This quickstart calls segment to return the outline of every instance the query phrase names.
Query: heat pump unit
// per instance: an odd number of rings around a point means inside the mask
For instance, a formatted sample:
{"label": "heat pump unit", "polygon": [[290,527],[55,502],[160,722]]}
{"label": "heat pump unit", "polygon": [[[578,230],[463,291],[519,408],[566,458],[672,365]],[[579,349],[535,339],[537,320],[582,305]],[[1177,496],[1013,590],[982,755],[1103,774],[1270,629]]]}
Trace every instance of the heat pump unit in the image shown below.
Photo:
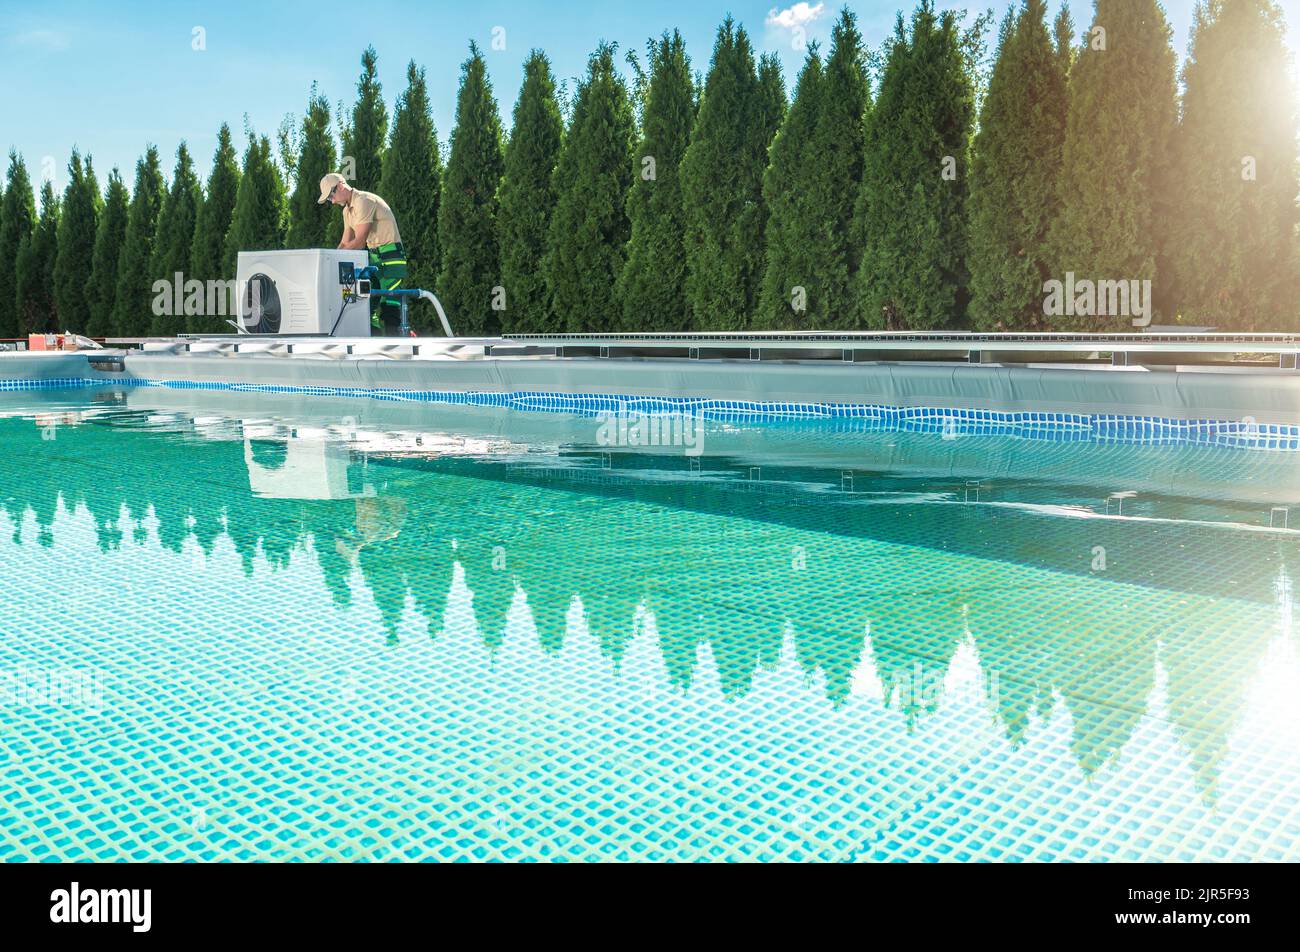
{"label": "heat pump unit", "polygon": [[238,320],[241,332],[252,334],[329,335],[340,337],[367,337],[371,334],[369,282],[358,279],[357,274],[369,263],[366,250],[303,249],[253,252],[239,252],[237,259]]}

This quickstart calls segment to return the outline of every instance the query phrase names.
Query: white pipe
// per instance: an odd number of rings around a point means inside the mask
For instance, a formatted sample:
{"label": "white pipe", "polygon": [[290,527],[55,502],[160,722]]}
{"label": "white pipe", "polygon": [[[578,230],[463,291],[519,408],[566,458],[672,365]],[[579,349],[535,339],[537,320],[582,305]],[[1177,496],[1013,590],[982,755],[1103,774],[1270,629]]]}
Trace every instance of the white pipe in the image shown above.
{"label": "white pipe", "polygon": [[427,290],[421,290],[420,294],[421,298],[427,299],[432,303],[436,310],[443,329],[448,338],[454,337],[444,310],[437,297],[431,292]]}

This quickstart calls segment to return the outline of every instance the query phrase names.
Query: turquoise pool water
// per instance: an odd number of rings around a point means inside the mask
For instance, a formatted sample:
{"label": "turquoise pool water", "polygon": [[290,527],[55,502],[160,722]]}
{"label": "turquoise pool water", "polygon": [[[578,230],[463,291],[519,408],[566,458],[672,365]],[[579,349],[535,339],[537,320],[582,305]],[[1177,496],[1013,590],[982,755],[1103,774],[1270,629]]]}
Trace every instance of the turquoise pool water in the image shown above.
{"label": "turquoise pool water", "polygon": [[1299,454],[1182,446],[1131,446],[873,430],[867,423],[705,423],[701,448],[605,446],[591,417],[317,397],[111,388],[0,395],[0,560],[7,584],[0,614],[0,858],[14,860],[426,859],[1123,860],[1300,860],[1300,656],[1291,583],[1300,564]]}

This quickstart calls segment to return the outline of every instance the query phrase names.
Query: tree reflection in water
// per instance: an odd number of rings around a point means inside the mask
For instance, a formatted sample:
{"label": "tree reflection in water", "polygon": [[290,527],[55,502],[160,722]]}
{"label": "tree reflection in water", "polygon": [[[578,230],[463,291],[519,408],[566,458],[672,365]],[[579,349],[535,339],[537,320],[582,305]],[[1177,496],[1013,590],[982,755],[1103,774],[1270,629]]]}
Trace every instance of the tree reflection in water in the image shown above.
{"label": "tree reflection in water", "polygon": [[[369,598],[377,610],[376,632],[390,646],[412,636],[411,611],[431,639],[441,636],[454,582],[466,589],[479,639],[489,652],[501,648],[511,617],[525,607],[542,649],[557,656],[580,626],[595,640],[616,676],[632,639],[651,631],[671,687],[689,693],[707,656],[725,699],[742,699],[787,650],[834,707],[848,703],[863,669],[873,670],[883,701],[915,730],[940,708],[955,656],[967,644],[978,659],[988,708],[1013,748],[1029,743],[1033,727],[1063,708],[1072,722],[1072,757],[1088,777],[1112,765],[1156,702],[1187,749],[1201,795],[1211,799],[1250,682],[1278,629],[1278,583],[1297,561],[1293,535],[1211,524],[1204,516],[1225,500],[1174,499],[1195,518],[1180,520],[1089,519],[1032,505],[973,505],[949,480],[884,473],[845,492],[840,472],[812,466],[768,465],[756,480],[729,458],[706,456],[696,469],[682,457],[627,454],[616,462],[583,447],[510,456],[379,450],[273,425],[250,437],[244,425],[116,412],[98,425],[61,425],[53,441],[27,419],[0,419],[0,510],[9,518],[11,544],[57,547],[60,511],[88,513],[105,557],[136,558],[153,546],[177,553],[192,542],[208,561],[221,558],[218,542],[227,539],[245,574],[309,557],[338,610]],[[999,502],[1021,503],[1043,487],[1006,481]],[[1107,571],[1093,569],[1098,545],[1106,551]]]}

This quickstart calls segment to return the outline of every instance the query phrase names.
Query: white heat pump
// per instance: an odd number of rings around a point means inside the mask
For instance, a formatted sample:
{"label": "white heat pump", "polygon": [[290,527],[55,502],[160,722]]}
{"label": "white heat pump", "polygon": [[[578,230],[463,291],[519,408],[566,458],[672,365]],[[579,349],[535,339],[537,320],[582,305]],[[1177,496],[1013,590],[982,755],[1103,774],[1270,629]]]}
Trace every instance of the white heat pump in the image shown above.
{"label": "white heat pump", "polygon": [[370,337],[370,283],[358,279],[358,273],[369,263],[366,250],[303,249],[237,253],[238,320],[241,332],[253,334],[326,335],[341,337]]}

